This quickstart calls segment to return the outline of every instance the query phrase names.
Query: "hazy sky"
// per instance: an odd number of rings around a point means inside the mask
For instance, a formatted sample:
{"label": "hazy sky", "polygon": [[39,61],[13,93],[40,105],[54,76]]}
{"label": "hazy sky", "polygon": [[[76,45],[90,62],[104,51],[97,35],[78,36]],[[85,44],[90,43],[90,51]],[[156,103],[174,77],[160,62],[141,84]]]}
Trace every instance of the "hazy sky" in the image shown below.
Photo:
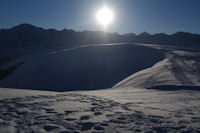
{"label": "hazy sky", "polygon": [[113,23],[108,26],[108,31],[111,32],[128,33],[132,32],[135,33],[139,33],[145,31],[152,33],[164,32],[167,33],[173,33],[179,31],[187,31],[195,33],[200,33],[200,0],[0,0],[0,28],[9,28],[17,25],[21,23],[28,23],[45,28],[54,28],[59,30],[64,28],[78,30],[102,30],[102,26],[97,23],[95,16],[96,12],[105,4],[113,10],[115,17]]}

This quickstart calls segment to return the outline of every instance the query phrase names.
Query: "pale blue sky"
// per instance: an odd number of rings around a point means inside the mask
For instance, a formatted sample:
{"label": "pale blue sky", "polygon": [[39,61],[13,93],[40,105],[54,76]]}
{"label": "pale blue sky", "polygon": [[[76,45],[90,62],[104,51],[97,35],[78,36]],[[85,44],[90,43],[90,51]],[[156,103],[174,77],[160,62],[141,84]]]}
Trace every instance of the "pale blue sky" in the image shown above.
{"label": "pale blue sky", "polygon": [[179,31],[183,31],[195,33],[200,33],[200,0],[0,0],[0,28],[9,28],[17,25],[23,23],[28,23],[45,28],[54,28],[59,30],[64,28],[78,30],[102,30],[102,26],[97,23],[95,16],[96,12],[100,8],[105,4],[112,9],[115,15],[114,22],[108,26],[108,31],[111,32],[128,33],[132,32],[137,34],[141,32],[146,31],[152,33],[160,33],[158,32],[171,33],[169,34]]}

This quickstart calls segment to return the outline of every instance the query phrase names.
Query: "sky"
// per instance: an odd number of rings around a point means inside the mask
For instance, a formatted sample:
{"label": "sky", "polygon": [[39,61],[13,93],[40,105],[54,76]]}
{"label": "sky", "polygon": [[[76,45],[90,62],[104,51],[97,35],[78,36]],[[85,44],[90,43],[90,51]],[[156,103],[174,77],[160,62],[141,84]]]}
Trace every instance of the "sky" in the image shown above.
{"label": "sky", "polygon": [[112,23],[107,27],[107,32],[130,33],[134,33],[138,34],[145,31],[151,33],[161,33],[161,32],[170,34],[174,33],[178,31],[182,31],[196,33],[200,33],[200,0],[0,0],[0,29],[4,28],[4,29],[12,27],[22,23],[28,23],[37,26],[42,27],[47,29],[52,28],[60,30],[65,28],[68,29],[73,29],[77,31],[88,30],[103,30],[102,25],[99,24],[96,19],[96,14],[99,9],[105,5],[113,11],[114,15],[114,19]]}

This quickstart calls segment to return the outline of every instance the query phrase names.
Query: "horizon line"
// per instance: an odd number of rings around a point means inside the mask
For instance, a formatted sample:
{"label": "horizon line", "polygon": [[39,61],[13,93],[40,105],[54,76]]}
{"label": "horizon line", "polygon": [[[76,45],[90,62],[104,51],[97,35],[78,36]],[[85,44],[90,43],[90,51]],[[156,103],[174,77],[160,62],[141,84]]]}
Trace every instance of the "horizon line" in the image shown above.
{"label": "horizon line", "polygon": [[168,36],[173,35],[179,33],[186,33],[194,35],[200,35],[200,33],[196,33],[187,31],[181,31],[181,30],[171,33],[159,32],[155,33],[151,33],[147,31],[145,31],[138,33],[130,32],[126,33],[112,32],[101,30],[77,30],[69,28],[70,29],[66,28],[59,29],[53,28],[45,28],[41,26],[35,25],[28,23],[21,23],[19,24],[14,25],[16,26],[12,26],[8,28],[0,28],[0,30],[7,30],[12,29],[16,27],[18,27],[22,25],[29,25],[34,27],[43,29],[44,30],[54,30],[59,31],[68,30],[72,30],[76,32],[87,32],[85,31],[94,32],[101,32],[113,34],[124,35],[129,34],[133,34],[137,36],[140,36],[138,35],[145,33],[145,34],[154,35],[161,34],[170,35]]}

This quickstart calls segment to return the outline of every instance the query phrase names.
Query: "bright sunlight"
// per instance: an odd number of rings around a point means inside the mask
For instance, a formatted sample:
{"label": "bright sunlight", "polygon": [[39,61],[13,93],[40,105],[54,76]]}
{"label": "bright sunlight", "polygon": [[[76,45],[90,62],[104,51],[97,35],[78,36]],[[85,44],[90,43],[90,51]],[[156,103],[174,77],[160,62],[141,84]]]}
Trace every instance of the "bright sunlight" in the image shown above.
{"label": "bright sunlight", "polygon": [[113,20],[113,14],[112,10],[106,7],[104,7],[98,11],[96,16],[99,23],[101,24],[105,27],[107,27]]}

